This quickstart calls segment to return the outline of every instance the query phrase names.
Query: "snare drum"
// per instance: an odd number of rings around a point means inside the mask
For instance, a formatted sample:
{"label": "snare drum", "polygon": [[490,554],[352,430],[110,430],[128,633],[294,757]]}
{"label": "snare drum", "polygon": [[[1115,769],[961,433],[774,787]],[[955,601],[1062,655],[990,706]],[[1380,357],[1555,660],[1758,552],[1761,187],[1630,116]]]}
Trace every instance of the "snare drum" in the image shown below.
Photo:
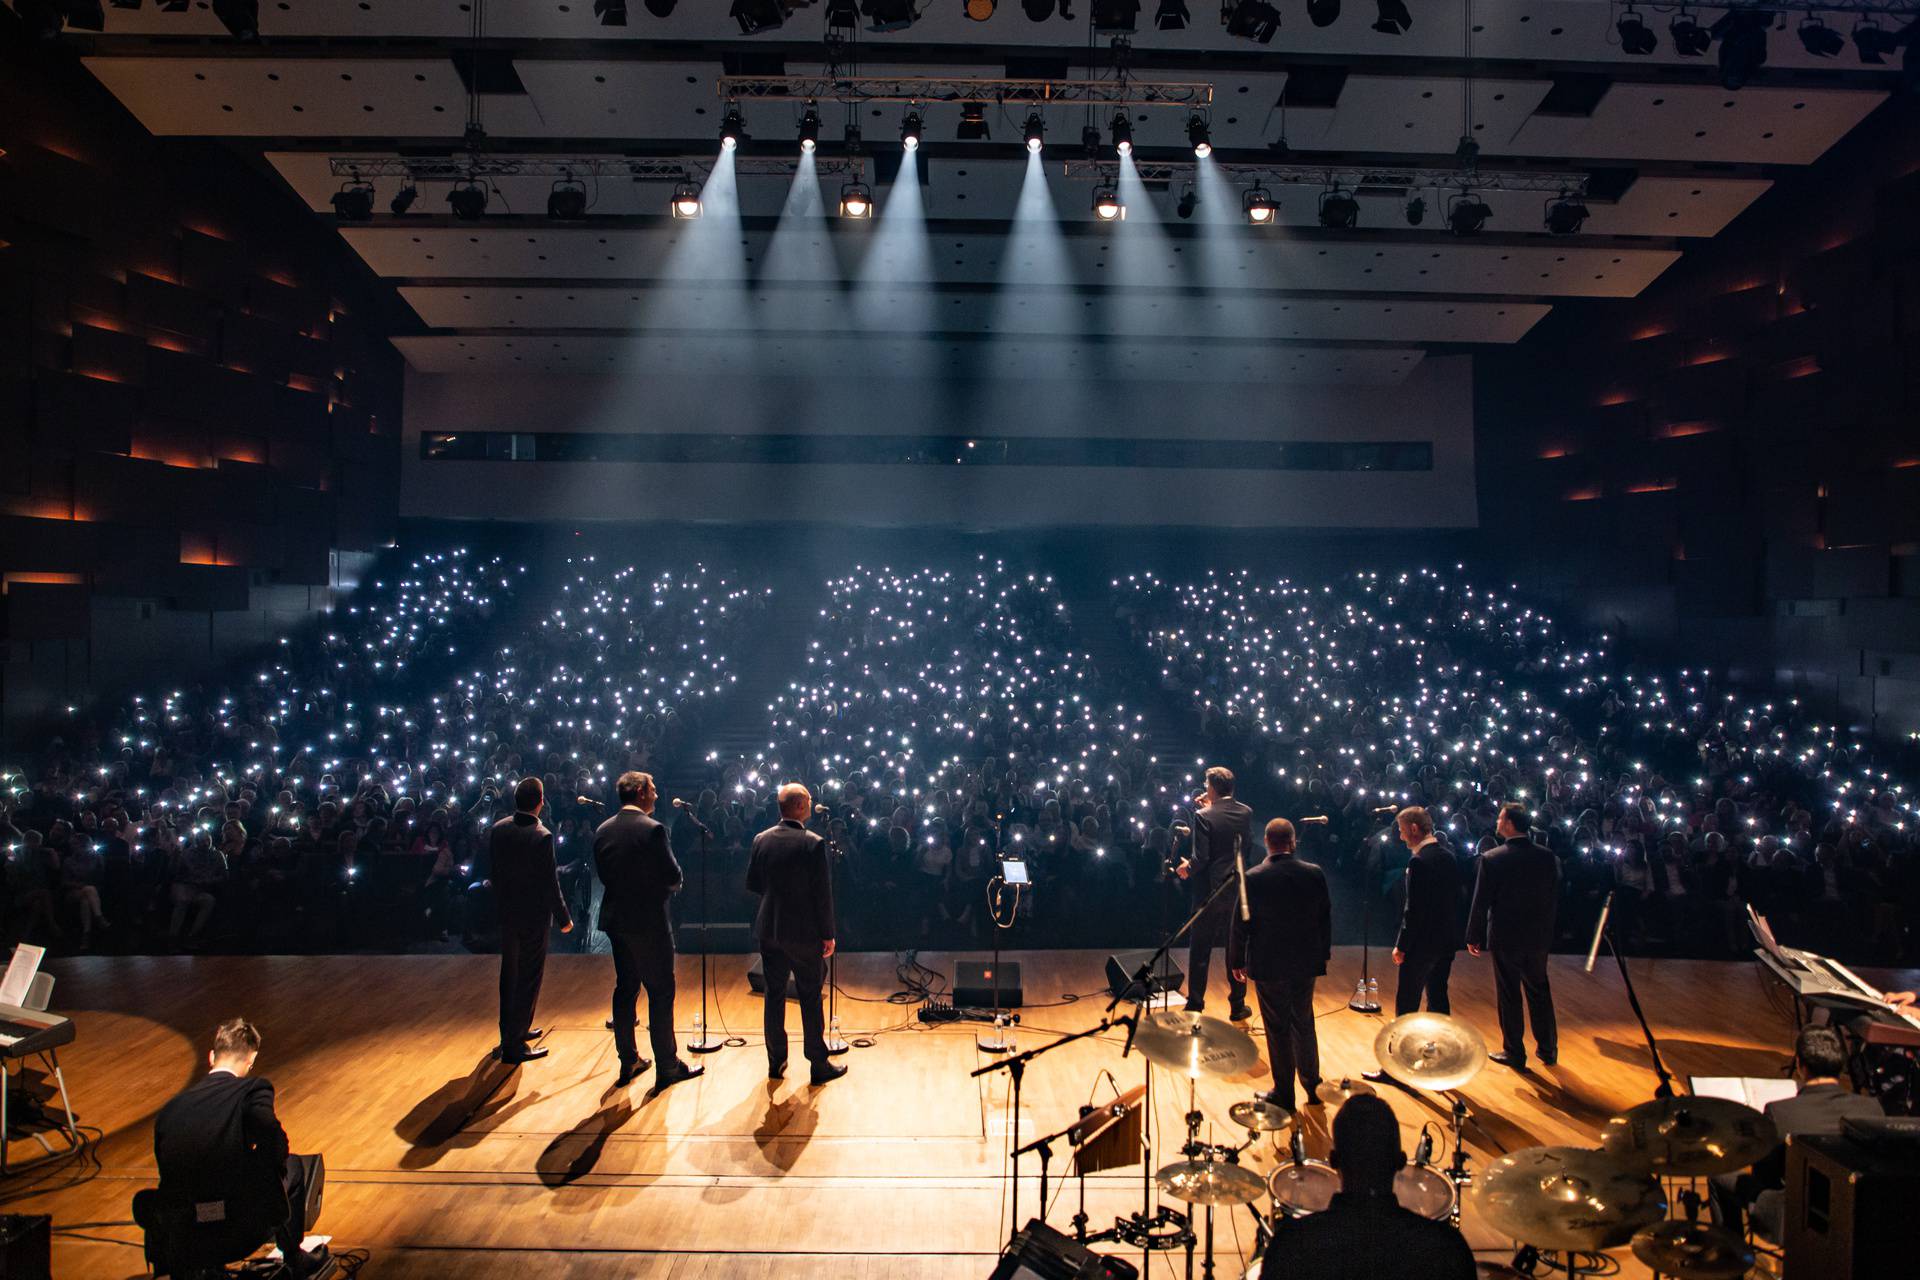
{"label": "snare drum", "polygon": [[1268,1177],[1268,1189],[1273,1201],[1275,1219],[1307,1216],[1325,1210],[1341,1187],[1338,1173],[1326,1162],[1310,1159],[1302,1163],[1289,1163],[1278,1167]]}
{"label": "snare drum", "polygon": [[1458,1190],[1448,1176],[1436,1169],[1422,1165],[1410,1165],[1399,1169],[1394,1178],[1394,1195],[1400,1206],[1420,1216],[1435,1220],[1445,1220],[1453,1213]]}

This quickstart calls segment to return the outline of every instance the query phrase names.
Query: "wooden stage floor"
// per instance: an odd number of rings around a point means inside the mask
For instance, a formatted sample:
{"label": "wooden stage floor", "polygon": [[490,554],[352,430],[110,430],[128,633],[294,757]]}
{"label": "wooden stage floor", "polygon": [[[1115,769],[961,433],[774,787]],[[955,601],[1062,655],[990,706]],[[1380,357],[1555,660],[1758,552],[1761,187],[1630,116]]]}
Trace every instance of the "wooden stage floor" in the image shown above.
{"label": "wooden stage floor", "polygon": [[[538,1012],[552,1056],[512,1072],[490,1064],[497,962],[485,956],[76,958],[56,961],[55,1009],[76,1019],[78,1038],[61,1059],[82,1122],[104,1129],[98,1175],[72,1186],[67,1171],[30,1168],[0,1184],[8,1212],[53,1214],[55,1275],[121,1278],[145,1273],[129,1198],[154,1180],[152,1116],[199,1072],[212,1027],[234,1014],[253,1019],[266,1039],[257,1070],[272,1079],[295,1150],[323,1152],[329,1172],[322,1228],[339,1246],[371,1250],[370,1277],[888,1277],[969,1280],[987,1275],[1007,1233],[1006,1074],[972,1080],[979,1023],[920,1026],[914,1006],[885,1002],[898,986],[890,954],[842,956],[840,1006],[848,1037],[872,1040],[847,1054],[850,1076],[820,1090],[807,1086],[793,1013],[794,1063],[785,1082],[767,1081],[758,998],[747,988],[744,956],[716,957],[715,1026],[747,1043],[704,1057],[707,1075],[646,1101],[651,1075],[615,1094],[613,1044],[603,1025],[613,973],[606,956],[554,956]],[[1605,1117],[1652,1095],[1653,1078],[1617,972],[1567,956],[1552,962],[1562,1038],[1560,1066],[1523,1077],[1491,1065],[1463,1091],[1479,1121],[1467,1144],[1475,1159],[1534,1144],[1592,1145]],[[1675,1075],[1773,1075],[1783,1071],[1792,1031],[1784,1003],[1770,997],[1754,964],[1635,961],[1636,984]],[[1142,1081],[1141,1056],[1121,1060],[1119,1032],[1038,1059],[1025,1078],[1023,1134],[1064,1126],[1082,1103]],[[1023,953],[1026,1000],[1020,1046],[1099,1021],[1103,953]],[[1341,948],[1317,998],[1324,1069],[1330,1079],[1367,1068],[1380,1019],[1346,1011],[1360,953]],[[1265,1065],[1241,1077],[1202,1082],[1198,1098],[1216,1140],[1238,1141],[1227,1107],[1268,1085]],[[1156,1164],[1175,1159],[1187,1100],[1185,1082],[1155,1071]],[[1455,1011],[1493,1032],[1491,965],[1462,956],[1454,971]],[[1088,1202],[1096,1227],[1141,1204],[1139,1166],[1088,1179]],[[1411,1151],[1423,1121],[1442,1121],[1442,1107],[1387,1088]],[[698,959],[682,957],[677,1015],[683,1042],[698,1008]],[[1219,1245],[1228,1256],[1253,1245],[1246,1211],[1220,1219]],[[1468,1214],[1462,1227],[1484,1258],[1504,1258],[1512,1247]],[[1326,1154],[1330,1116],[1325,1108],[1301,1112],[1309,1152]],[[1068,1225],[1077,1191],[1055,1178],[1051,1222]],[[1021,1218],[1036,1208],[1038,1166],[1024,1162]],[[1275,1162],[1272,1141],[1247,1161],[1263,1172]],[[921,961],[951,976],[952,956],[923,953]],[[1177,1275],[1182,1259],[1163,1255],[1151,1274]]]}

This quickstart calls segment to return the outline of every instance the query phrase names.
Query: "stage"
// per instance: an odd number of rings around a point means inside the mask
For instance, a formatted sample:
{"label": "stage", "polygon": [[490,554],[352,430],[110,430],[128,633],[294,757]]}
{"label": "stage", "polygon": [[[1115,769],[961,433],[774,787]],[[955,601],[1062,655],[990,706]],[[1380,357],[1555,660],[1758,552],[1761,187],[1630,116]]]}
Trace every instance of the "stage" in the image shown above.
{"label": "stage", "polygon": [[[808,1086],[793,1013],[794,1061],[785,1081],[769,1081],[744,955],[716,958],[714,1027],[747,1043],[702,1058],[708,1074],[646,1101],[651,1072],[617,1095],[612,1037],[604,1028],[613,969],[605,956],[552,957],[538,1013],[552,1056],[512,1071],[493,1063],[497,961],[487,956],[69,958],[55,962],[54,1010],[74,1018],[79,1036],[61,1057],[80,1122],[104,1130],[98,1174],[73,1186],[74,1168],[20,1171],[3,1185],[8,1212],[53,1214],[55,1275],[127,1278],[145,1270],[128,1202],[154,1179],[152,1115],[201,1070],[213,1026],[236,1014],[256,1022],[266,1040],[256,1071],[272,1079],[294,1150],[323,1153],[329,1174],[321,1232],[373,1256],[363,1275],[383,1277],[986,1277],[1007,1234],[1007,1074],[973,1080],[980,1023],[919,1024],[915,1005],[886,1002],[899,986],[891,954],[840,957],[841,1017],[850,1040],[849,1077],[818,1090]],[[1585,975],[1581,957],[1559,956],[1552,974],[1562,1033],[1560,1065],[1524,1077],[1490,1064],[1463,1092],[1479,1124],[1467,1137],[1477,1167],[1497,1152],[1538,1144],[1591,1145],[1607,1116],[1650,1097],[1655,1083],[1618,974],[1608,961]],[[1777,1075],[1786,1069],[1792,1026],[1784,995],[1766,990],[1756,964],[1635,961],[1635,982],[1674,1075]],[[1143,1082],[1141,1055],[1122,1058],[1118,1031],[1038,1059],[1025,1076],[1022,1136],[1064,1127],[1082,1103]],[[1105,1004],[1102,952],[1020,953],[1027,999],[1019,1047],[1097,1023]],[[1317,995],[1324,1074],[1359,1077],[1382,1019],[1347,1011],[1360,951],[1339,948]],[[1245,1076],[1201,1082],[1198,1098],[1214,1141],[1240,1141],[1227,1107],[1268,1086],[1264,1064]],[[1188,1101],[1185,1079],[1154,1070],[1155,1164],[1175,1161]],[[1142,1203],[1139,1165],[1089,1178],[1086,1199],[1096,1229]],[[1491,964],[1462,955],[1454,970],[1454,1012],[1494,1033]],[[1444,1104],[1386,1087],[1411,1152],[1423,1121],[1444,1122]],[[1218,1213],[1223,1277],[1254,1242],[1249,1213]],[[1068,1228],[1078,1196],[1064,1149],[1053,1163],[1051,1223]],[[698,958],[681,958],[678,1022],[684,1042],[698,1008]],[[1467,1210],[1463,1226],[1480,1257],[1505,1260],[1512,1248]],[[1330,1108],[1300,1112],[1308,1152],[1326,1154]],[[1023,1161],[1021,1219],[1037,1209],[1039,1166]],[[1243,1160],[1263,1173],[1275,1163],[1271,1137]],[[951,978],[953,956],[923,952],[921,961]],[[1153,1275],[1179,1275],[1184,1257],[1159,1257]],[[1215,989],[1208,1010],[1225,1013],[1225,989]],[[1624,1274],[1646,1274],[1628,1255]]]}

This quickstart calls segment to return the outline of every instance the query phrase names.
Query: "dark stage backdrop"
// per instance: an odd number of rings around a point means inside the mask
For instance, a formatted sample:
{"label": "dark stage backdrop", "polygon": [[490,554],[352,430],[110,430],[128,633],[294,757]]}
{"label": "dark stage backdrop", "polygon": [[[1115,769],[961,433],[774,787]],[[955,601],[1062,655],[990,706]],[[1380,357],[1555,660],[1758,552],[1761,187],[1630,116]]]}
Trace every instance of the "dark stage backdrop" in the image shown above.
{"label": "dark stage backdrop", "polygon": [[15,46],[0,38],[0,412],[0,633],[5,639],[0,698],[9,739],[65,705],[135,680],[189,678],[221,657],[269,639],[328,601],[395,532],[401,370],[358,263],[295,199],[215,145],[153,138],[63,52]]}

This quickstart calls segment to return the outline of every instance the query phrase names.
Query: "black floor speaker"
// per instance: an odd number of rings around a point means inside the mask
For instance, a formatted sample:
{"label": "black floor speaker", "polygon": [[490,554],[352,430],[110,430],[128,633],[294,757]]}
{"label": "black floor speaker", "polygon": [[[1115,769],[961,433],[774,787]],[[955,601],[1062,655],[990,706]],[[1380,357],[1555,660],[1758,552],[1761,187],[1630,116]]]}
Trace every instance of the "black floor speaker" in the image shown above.
{"label": "black floor speaker", "polygon": [[1796,1135],[1787,1143],[1786,1212],[1783,1234],[1785,1274],[1795,1280],[1863,1280],[1900,1273],[1893,1260],[1905,1257],[1912,1266],[1912,1207],[1920,1197],[1920,1162],[1903,1152],[1877,1152],[1844,1136]]}
{"label": "black floor speaker", "polygon": [[1106,972],[1109,993],[1117,997],[1124,995],[1135,1000],[1149,999],[1154,994],[1179,992],[1184,984],[1185,974],[1170,954],[1153,967],[1149,990],[1142,990],[1133,980],[1134,976],[1155,954],[1151,949],[1115,952],[1106,959]]}
{"label": "black floor speaker", "polygon": [[[755,993],[764,996],[767,988],[761,959],[756,955],[750,961],[748,972],[748,979],[751,990]],[[786,999],[790,1001],[797,1000],[798,996],[794,983],[789,979]]]}
{"label": "black floor speaker", "polygon": [[995,971],[991,962],[960,960],[956,962],[952,998],[954,1006],[961,1007],[1016,1009],[1023,1005],[1020,964],[1004,959],[999,963],[997,997],[996,1001]]}
{"label": "black floor speaker", "polygon": [[49,1215],[9,1215],[0,1215],[0,1280],[51,1280],[50,1256],[51,1219]]}

